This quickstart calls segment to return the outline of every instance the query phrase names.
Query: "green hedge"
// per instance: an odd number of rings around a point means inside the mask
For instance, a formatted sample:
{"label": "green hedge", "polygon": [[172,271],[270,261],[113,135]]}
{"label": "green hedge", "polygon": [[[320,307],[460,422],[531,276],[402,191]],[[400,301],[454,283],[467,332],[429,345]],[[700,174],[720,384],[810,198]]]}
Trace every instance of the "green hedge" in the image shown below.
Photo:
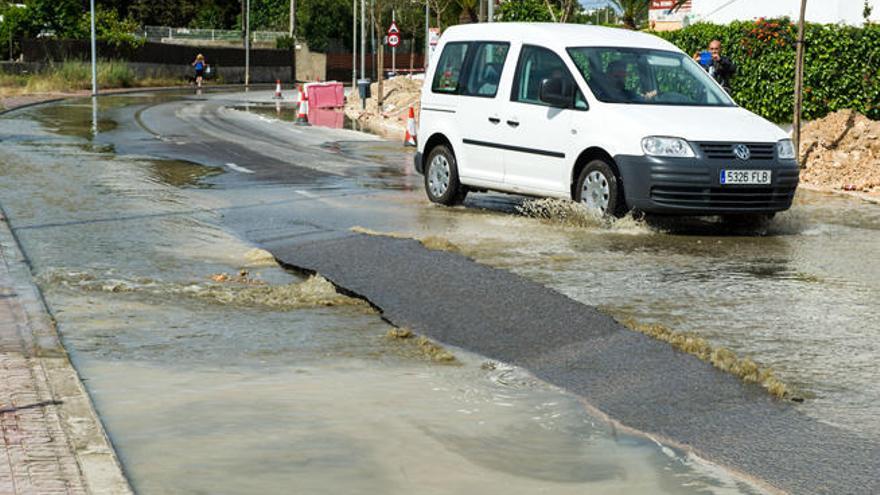
{"label": "green hedge", "polygon": [[[673,43],[689,54],[705,49],[711,39],[718,38],[723,42],[723,52],[737,64],[738,72],[731,84],[732,95],[740,105],[775,122],[792,122],[795,54],[796,26],[787,19],[772,19],[753,22],[735,22],[728,25],[696,24],[678,31],[654,33]],[[880,120],[880,25],[868,25],[862,28],[837,25],[808,24],[805,33],[806,44],[804,86],[804,118],[809,119],[820,118],[836,110],[852,108],[875,120]]]}

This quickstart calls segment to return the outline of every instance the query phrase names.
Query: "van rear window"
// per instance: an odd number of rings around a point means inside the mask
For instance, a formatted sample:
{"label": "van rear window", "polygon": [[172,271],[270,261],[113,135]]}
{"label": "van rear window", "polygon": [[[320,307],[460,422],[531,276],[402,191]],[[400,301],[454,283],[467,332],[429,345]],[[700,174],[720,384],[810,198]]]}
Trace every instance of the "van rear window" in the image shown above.
{"label": "van rear window", "polygon": [[445,45],[436,69],[432,83],[432,91],[436,93],[443,93],[454,94],[458,92],[460,82],[460,78],[467,53],[469,43],[465,42],[455,42]]}

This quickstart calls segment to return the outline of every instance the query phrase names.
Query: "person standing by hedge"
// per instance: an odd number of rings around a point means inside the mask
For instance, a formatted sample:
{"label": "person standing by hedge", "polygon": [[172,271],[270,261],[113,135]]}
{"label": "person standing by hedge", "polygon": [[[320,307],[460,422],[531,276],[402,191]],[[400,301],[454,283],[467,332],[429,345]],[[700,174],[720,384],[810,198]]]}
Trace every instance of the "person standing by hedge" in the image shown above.
{"label": "person standing by hedge", "polygon": [[194,61],[191,65],[195,68],[195,78],[197,87],[201,88],[206,65],[204,56],[200,52]]}
{"label": "person standing by hedge", "polygon": [[721,41],[717,39],[713,39],[708,46],[708,56],[704,56],[701,52],[694,54],[693,58],[698,63],[730,94],[730,80],[736,73],[736,66],[728,57],[721,55],[722,46]]}

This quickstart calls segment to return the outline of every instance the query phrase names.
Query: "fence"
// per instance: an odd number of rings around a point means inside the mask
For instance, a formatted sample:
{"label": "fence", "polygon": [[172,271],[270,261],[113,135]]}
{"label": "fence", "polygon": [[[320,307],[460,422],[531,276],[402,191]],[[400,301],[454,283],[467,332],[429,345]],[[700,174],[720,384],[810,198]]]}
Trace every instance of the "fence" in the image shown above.
{"label": "fence", "polygon": [[[244,37],[244,33],[240,30],[203,29],[187,28],[178,28],[162,26],[144,26],[138,35],[149,41],[162,42],[168,42],[174,40],[221,41],[240,42]],[[261,31],[251,31],[252,40],[256,42],[274,42],[278,37],[287,36],[287,32]]]}

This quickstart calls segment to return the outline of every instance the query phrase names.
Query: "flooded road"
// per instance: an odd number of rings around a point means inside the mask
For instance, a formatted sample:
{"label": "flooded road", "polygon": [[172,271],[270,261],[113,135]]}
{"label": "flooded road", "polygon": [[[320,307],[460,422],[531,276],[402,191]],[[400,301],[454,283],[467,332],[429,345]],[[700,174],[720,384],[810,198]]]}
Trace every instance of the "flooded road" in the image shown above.
{"label": "flooded road", "polygon": [[[254,254],[253,245],[227,226],[250,218],[250,232],[282,235],[303,225],[264,224],[259,215],[264,208],[285,208],[329,223],[328,203],[356,208],[349,220],[381,229],[435,230],[454,238],[496,223],[512,222],[569,236],[567,229],[510,214],[506,198],[490,197],[478,203],[491,209],[443,210],[427,206],[391,162],[369,165],[366,174],[352,175],[345,163],[338,165],[339,178],[309,190],[286,183],[282,173],[263,184],[222,163],[203,165],[133,153],[117,153],[121,147],[98,137],[128,132],[121,114],[175,100],[170,95],[102,97],[93,123],[91,101],[80,100],[24,110],[0,118],[2,204],[29,260],[63,337],[137,491],[144,493],[247,493],[289,490],[317,493],[447,493],[453,490],[484,493],[760,493],[759,489],[685,453],[619,431],[587,413],[579,398],[536,380],[521,370],[491,363],[457,348],[455,364],[434,363],[413,341],[388,338],[389,327],[367,304],[337,294],[329,284],[292,274]],[[491,261],[491,252],[504,253],[506,241],[487,234],[463,245]],[[348,142],[320,150],[330,160],[348,153],[376,153],[382,144]],[[150,148],[146,140],[126,142],[133,150]],[[171,148],[183,138],[165,136]]]}

